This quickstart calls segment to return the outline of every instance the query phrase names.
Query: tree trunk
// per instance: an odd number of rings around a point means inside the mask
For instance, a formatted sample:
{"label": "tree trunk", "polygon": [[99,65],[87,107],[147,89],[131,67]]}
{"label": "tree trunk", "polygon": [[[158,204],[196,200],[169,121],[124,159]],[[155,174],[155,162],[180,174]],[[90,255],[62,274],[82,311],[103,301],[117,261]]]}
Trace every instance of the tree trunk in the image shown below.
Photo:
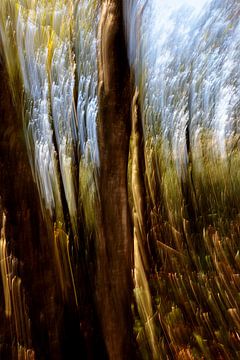
{"label": "tree trunk", "polygon": [[98,259],[97,282],[97,297],[100,316],[108,354],[110,359],[133,359],[131,335],[132,331],[131,310],[132,282],[131,278],[133,245],[130,223],[127,188],[127,171],[129,147],[131,100],[132,96],[130,74],[125,46],[122,19],[122,8],[121,1],[107,0],[102,2],[102,11],[99,26],[99,51],[98,55],[99,79],[98,93],[99,99],[98,135],[100,158],[99,183],[99,205],[97,233]]}

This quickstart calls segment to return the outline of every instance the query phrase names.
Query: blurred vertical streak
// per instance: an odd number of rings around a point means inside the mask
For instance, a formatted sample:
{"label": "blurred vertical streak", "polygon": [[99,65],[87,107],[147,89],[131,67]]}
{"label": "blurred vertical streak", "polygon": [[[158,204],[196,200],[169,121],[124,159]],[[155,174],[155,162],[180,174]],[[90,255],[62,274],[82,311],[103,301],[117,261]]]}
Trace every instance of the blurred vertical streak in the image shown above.
{"label": "blurred vertical streak", "polygon": [[[24,137],[21,118],[22,105],[20,100],[17,113],[16,104],[12,104],[12,98],[9,87],[9,80],[4,62],[2,58],[0,71],[2,82],[0,90],[0,114],[1,118],[0,131],[0,177],[1,201],[0,205],[1,217],[6,213],[7,219],[5,232],[6,236],[6,243],[0,246],[8,249],[6,253],[14,257],[17,277],[13,278],[11,285],[12,300],[8,300],[5,313],[3,306],[5,300],[1,298],[0,307],[1,322],[0,329],[0,357],[6,359],[21,358],[21,350],[18,354],[17,338],[23,346],[22,335],[15,336],[14,326],[9,319],[10,301],[15,312],[11,311],[11,315],[15,317],[16,330],[24,326],[20,315],[24,310],[23,305],[27,310],[30,319],[31,339],[27,339],[32,345],[37,359],[64,359],[73,353],[85,354],[85,349],[80,332],[78,315],[70,305],[71,311],[64,306],[54,264],[54,243],[53,230],[43,218],[36,184],[33,180],[32,173],[29,163]],[[14,91],[21,94],[21,85],[17,83]],[[19,303],[24,297],[26,301],[25,305]],[[7,298],[6,285],[5,285],[5,293]],[[21,278],[21,285],[17,285]],[[1,263],[1,269],[5,265]]]}
{"label": "blurred vertical streak", "polygon": [[[92,74],[88,65],[88,60],[81,58],[86,55],[82,49],[81,35],[85,30],[89,18],[83,16],[84,12],[83,6],[76,4],[77,11],[75,15],[80,23],[80,28],[72,33],[76,19],[73,19],[73,3],[66,1],[20,1],[4,0],[0,5],[0,28],[4,61],[1,70],[4,80],[1,89],[1,103],[2,121],[0,127],[1,204],[1,211],[7,212],[7,247],[17,260],[22,285],[26,291],[26,297],[29,309],[34,350],[38,359],[66,359],[76,357],[94,359],[97,355],[104,356],[105,351],[94,307],[94,295],[92,294],[94,279],[90,279],[85,237],[90,235],[84,230],[84,215],[89,222],[88,215],[80,202],[84,194],[78,193],[79,178],[84,181],[84,174],[79,174],[79,154],[77,150],[81,141],[77,139],[76,116],[74,97],[75,76],[80,78],[79,89],[84,92],[84,101],[88,104],[90,87],[96,93],[96,79],[89,81]],[[96,94],[88,108],[86,145],[86,158],[90,141],[92,157],[97,159],[96,124],[95,120],[97,111]],[[73,48],[77,52],[81,46],[81,56],[77,57],[79,72],[76,76]],[[86,159],[85,167],[92,176],[92,168]],[[86,52],[91,62],[94,57],[88,49]],[[87,72],[88,85],[84,83],[83,79]],[[94,10],[98,2],[93,0]],[[9,333],[9,344],[13,335]],[[11,346],[9,345],[9,353],[11,358]],[[73,45],[75,34],[77,42]],[[14,286],[16,298],[17,286]],[[92,38],[96,37],[93,31]]]}
{"label": "blurred vertical streak", "polygon": [[131,189],[133,197],[133,213],[134,235],[134,291],[139,315],[143,325],[143,331],[139,332],[137,339],[141,349],[141,341],[146,338],[146,341],[149,346],[153,359],[158,359],[160,352],[162,357],[163,356],[158,345],[155,316],[154,316],[150,289],[148,281],[148,276],[150,272],[149,266],[150,258],[150,249],[147,238],[147,233],[148,229],[147,224],[147,203],[145,179],[145,171],[143,137],[141,114],[139,104],[139,92],[136,87],[132,102],[132,133],[131,137],[132,173]]}
{"label": "blurred vertical streak", "polygon": [[133,239],[131,234],[127,186],[127,172],[131,117],[131,101],[132,93],[129,68],[124,38],[122,8],[122,1],[111,0],[102,2],[101,14],[98,33],[99,45],[98,61],[99,79],[98,91],[99,103],[98,135],[100,166],[98,179],[99,185],[99,207],[97,233],[97,290],[98,306],[101,317],[102,329],[105,339],[109,360],[134,359],[132,331],[131,301],[133,287],[131,273],[133,265]]}
{"label": "blurred vertical streak", "polygon": [[[12,97],[9,87],[9,80],[6,71],[5,63],[1,57],[0,72],[2,81],[0,89],[0,114],[1,118],[0,129],[0,191],[1,201],[0,205],[1,219],[4,219],[4,212],[7,218],[5,229],[6,242],[1,244],[1,249],[5,248],[5,259],[14,259],[15,267],[7,270],[12,276],[17,273],[17,277],[9,278],[9,290],[6,290],[5,282],[5,294],[11,292],[11,300],[8,300],[5,313],[3,308],[4,298],[0,303],[0,358],[7,359],[21,358],[21,350],[17,356],[17,338],[21,346],[25,341],[32,343],[37,359],[61,359],[61,351],[60,334],[62,319],[60,308],[59,291],[55,283],[54,269],[52,265],[53,251],[53,237],[51,229],[47,229],[41,214],[41,208],[37,191],[29,164],[22,126],[21,117],[22,113],[21,100],[17,109],[12,102]],[[26,325],[21,320],[25,312],[24,307],[28,308],[28,314],[30,319],[31,339],[28,331],[24,336],[26,340],[22,341],[22,335],[17,336],[9,318],[15,316],[16,330]],[[24,289],[26,304],[20,305],[19,300],[23,301],[23,287]],[[1,261],[2,276],[4,272],[4,257]],[[15,84],[15,91],[19,91],[20,84]],[[4,222],[0,225],[3,229]],[[10,301],[12,310],[10,311]]]}

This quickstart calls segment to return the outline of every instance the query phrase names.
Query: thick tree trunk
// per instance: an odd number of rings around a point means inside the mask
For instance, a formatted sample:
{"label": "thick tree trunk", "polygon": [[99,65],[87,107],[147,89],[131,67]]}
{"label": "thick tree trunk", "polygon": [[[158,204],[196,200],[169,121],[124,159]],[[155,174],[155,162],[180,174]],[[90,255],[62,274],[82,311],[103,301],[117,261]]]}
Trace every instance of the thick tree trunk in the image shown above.
{"label": "thick tree trunk", "polygon": [[[53,264],[54,253],[53,244],[53,229],[47,225],[42,216],[40,202],[37,187],[34,181],[29,163],[22,125],[21,113],[22,107],[20,100],[18,109],[13,103],[5,64],[0,57],[0,76],[2,82],[0,90],[0,228],[6,239],[6,252],[3,254],[3,242],[1,238],[0,255],[1,263],[8,261],[10,265],[7,274],[0,268],[0,335],[1,339],[0,348],[0,359],[17,359],[17,351],[27,352],[33,349],[37,359],[61,359],[70,358],[72,348],[78,349],[81,340],[76,322],[75,310],[69,306],[70,310],[63,304],[59,287],[56,278],[56,271]],[[8,293],[10,302],[11,310],[6,311],[3,284],[6,278],[15,279]],[[10,268],[13,262],[14,267]],[[3,219],[6,218],[5,225]]]}
{"label": "thick tree trunk", "polygon": [[121,1],[107,0],[102,3],[102,10],[99,28],[99,85],[98,90],[99,104],[98,134],[100,158],[99,189],[99,211],[97,235],[98,243],[97,298],[104,336],[108,353],[110,359],[132,359],[131,350],[132,346],[131,335],[132,331],[131,306],[132,282],[131,278],[133,246],[128,205],[127,184],[127,171],[130,131],[131,91],[130,73],[124,41]]}
{"label": "thick tree trunk", "polygon": [[[27,351],[28,347],[32,347],[39,358],[45,354],[57,353],[59,346],[57,339],[58,334],[52,331],[53,336],[56,346],[50,344],[48,327],[51,321],[56,323],[60,316],[50,299],[55,296],[54,281],[54,275],[51,268],[51,258],[47,230],[42,219],[36,185],[33,180],[26,149],[22,127],[21,116],[21,107],[18,114],[12,100],[12,96],[9,86],[9,80],[5,68],[5,64],[0,58],[0,76],[2,80],[0,91],[0,116],[1,120],[0,127],[0,228],[4,229],[6,240],[6,254],[0,253],[1,261],[4,262],[4,255],[8,257],[10,262],[15,262],[14,274],[5,274],[1,271],[0,278],[1,287],[5,277],[15,276],[21,283],[21,297],[22,305],[18,302],[16,288],[10,286],[11,314],[4,314],[4,300],[1,293],[0,310],[0,334],[4,339],[0,349],[0,358],[8,359],[16,357],[17,350],[20,346]],[[25,321],[17,319],[15,308],[18,310],[22,318],[29,317],[31,324],[30,329],[31,335],[23,330]],[[26,314],[21,310],[26,308],[30,311]],[[6,216],[6,224],[1,220]],[[22,331],[16,331],[19,325]]]}

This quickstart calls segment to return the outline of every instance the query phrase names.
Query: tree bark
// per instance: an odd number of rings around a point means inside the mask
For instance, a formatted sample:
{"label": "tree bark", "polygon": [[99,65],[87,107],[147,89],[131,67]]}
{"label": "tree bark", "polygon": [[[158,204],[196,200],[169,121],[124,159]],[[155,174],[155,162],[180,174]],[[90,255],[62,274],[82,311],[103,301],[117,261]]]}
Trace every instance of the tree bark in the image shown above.
{"label": "tree bark", "polygon": [[[0,89],[0,116],[1,120],[0,127],[0,230],[4,227],[2,215],[6,214],[6,241],[7,255],[10,260],[14,259],[15,267],[15,273],[6,276],[16,276],[15,286],[10,291],[11,301],[17,309],[22,319],[29,319],[29,329],[25,333],[22,329],[20,337],[17,333],[17,327],[24,328],[26,322],[16,317],[12,307],[11,316],[6,316],[4,309],[5,302],[3,296],[2,282],[3,275],[0,270],[0,335],[1,339],[0,358],[12,359],[17,357],[18,348],[22,347],[23,351],[34,350],[36,358],[62,359],[68,358],[72,352],[84,349],[78,328],[76,310],[68,304],[68,308],[63,303],[58,283],[57,273],[54,266],[53,231],[51,224],[43,219],[38,191],[31,172],[22,126],[21,114],[23,106],[20,99],[18,106],[13,103],[5,62],[0,57],[0,75],[2,82]],[[18,299],[17,281],[21,281],[21,303]],[[1,258],[5,255],[0,253]],[[16,84],[16,94],[18,89]],[[25,314],[25,309],[29,310]]]}
{"label": "tree bark", "polygon": [[102,4],[101,18],[99,25],[99,50],[98,57],[99,79],[98,93],[99,101],[98,135],[100,159],[99,180],[99,204],[97,234],[98,257],[97,282],[97,297],[100,316],[109,359],[133,359],[131,335],[132,331],[131,310],[132,278],[133,242],[132,237],[128,204],[127,183],[127,171],[129,150],[131,101],[132,95],[130,73],[124,39],[121,1],[105,0]]}

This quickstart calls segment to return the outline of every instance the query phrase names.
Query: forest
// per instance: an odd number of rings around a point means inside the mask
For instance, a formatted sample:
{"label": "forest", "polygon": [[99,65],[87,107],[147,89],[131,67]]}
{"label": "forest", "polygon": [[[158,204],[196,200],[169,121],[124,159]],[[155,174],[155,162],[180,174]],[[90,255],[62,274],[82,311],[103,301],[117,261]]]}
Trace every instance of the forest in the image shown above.
{"label": "forest", "polygon": [[0,0],[0,360],[69,360],[73,359],[100,360],[199,360],[240,360],[240,51],[240,4],[237,0]]}

